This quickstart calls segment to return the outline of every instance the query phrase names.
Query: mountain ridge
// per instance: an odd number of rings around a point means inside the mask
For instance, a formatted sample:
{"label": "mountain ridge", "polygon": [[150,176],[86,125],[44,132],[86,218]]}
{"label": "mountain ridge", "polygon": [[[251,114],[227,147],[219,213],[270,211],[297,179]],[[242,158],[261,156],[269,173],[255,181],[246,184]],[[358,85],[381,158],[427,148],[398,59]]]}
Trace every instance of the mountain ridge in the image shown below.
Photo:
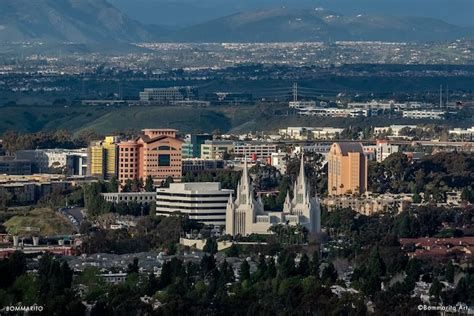
{"label": "mountain ridge", "polygon": [[463,27],[450,24],[437,19],[422,17],[402,17],[371,15],[346,16],[332,11],[320,9],[305,9],[278,7],[239,12],[205,22],[175,30],[171,30],[155,25],[145,25],[129,17],[106,0],[0,0],[0,42],[42,41],[51,42],[98,43],[116,42],[131,43],[151,41],[172,42],[276,42],[357,40],[366,41],[392,41],[396,42],[415,41],[442,41],[474,36],[473,27]]}

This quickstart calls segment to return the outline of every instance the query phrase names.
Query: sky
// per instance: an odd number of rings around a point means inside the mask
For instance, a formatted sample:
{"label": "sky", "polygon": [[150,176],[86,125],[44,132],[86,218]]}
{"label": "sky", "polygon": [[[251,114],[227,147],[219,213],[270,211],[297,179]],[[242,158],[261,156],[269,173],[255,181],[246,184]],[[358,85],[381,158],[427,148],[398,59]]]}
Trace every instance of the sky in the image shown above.
{"label": "sky", "polygon": [[239,12],[270,6],[282,6],[311,8],[320,7],[346,15],[369,14],[381,14],[386,15],[431,17],[440,19],[452,24],[464,26],[474,26],[474,0],[108,0],[121,9],[129,16],[141,22],[148,24],[164,25],[180,27],[195,24]]}

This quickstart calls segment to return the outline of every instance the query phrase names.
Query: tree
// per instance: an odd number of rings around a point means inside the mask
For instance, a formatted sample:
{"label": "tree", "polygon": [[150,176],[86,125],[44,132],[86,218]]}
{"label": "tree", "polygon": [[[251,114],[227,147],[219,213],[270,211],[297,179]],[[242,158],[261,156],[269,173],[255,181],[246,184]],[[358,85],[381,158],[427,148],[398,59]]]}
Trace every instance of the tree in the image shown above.
{"label": "tree", "polygon": [[148,175],[146,179],[144,188],[146,192],[152,192],[154,191],[154,187],[153,180],[151,176],[152,175]]}
{"label": "tree", "polygon": [[455,273],[455,268],[451,260],[447,263],[445,275],[447,281],[451,283],[455,282],[454,281]]}
{"label": "tree", "polygon": [[429,290],[430,297],[431,296],[434,300],[434,302],[438,302],[442,291],[443,290],[443,286],[439,281],[437,278],[435,278]]}
{"label": "tree", "polygon": [[130,179],[126,179],[125,183],[122,187],[122,192],[132,192],[133,185],[133,181]]}
{"label": "tree", "polygon": [[248,262],[244,259],[242,263],[241,262],[240,271],[240,281],[242,282],[250,279],[250,266]]}
{"label": "tree", "polygon": [[213,255],[218,252],[218,244],[215,238],[208,238],[206,241],[206,243],[203,249],[204,251]]}
{"label": "tree", "polygon": [[138,273],[139,271],[139,266],[138,262],[139,262],[138,258],[135,257],[133,260],[133,263],[129,264],[128,263],[127,270],[127,274]]}
{"label": "tree", "polygon": [[113,193],[118,192],[119,184],[116,176],[113,176],[108,184],[108,192]]}
{"label": "tree", "polygon": [[337,271],[331,261],[323,270],[322,273],[322,280],[327,284],[332,284],[337,281],[338,276]]}
{"label": "tree", "polygon": [[304,253],[301,258],[299,263],[297,271],[298,271],[298,274],[305,277],[310,275],[310,264],[308,255],[305,253]]}

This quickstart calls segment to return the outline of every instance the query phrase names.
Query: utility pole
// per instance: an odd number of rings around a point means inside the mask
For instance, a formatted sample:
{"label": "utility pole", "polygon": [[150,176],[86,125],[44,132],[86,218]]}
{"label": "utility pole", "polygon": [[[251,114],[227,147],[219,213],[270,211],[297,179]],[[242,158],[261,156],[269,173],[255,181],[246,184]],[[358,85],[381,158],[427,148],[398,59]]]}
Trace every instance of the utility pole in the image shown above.
{"label": "utility pole", "polygon": [[293,101],[296,102],[297,102],[298,98],[298,87],[296,81],[293,85]]}
{"label": "utility pole", "polygon": [[440,85],[440,97],[439,101],[440,99],[439,106],[441,109],[442,107],[442,85]]}

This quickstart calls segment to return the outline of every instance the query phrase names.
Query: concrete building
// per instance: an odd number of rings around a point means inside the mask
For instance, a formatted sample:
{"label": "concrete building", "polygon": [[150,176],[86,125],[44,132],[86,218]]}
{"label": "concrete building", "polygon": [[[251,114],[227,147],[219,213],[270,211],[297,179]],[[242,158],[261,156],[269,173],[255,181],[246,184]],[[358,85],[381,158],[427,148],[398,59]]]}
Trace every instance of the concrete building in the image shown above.
{"label": "concrete building", "polygon": [[61,192],[72,189],[72,182],[68,181],[52,181],[50,182],[8,182],[0,184],[0,193],[4,192],[9,194],[12,200],[15,201],[15,204],[22,205],[34,204],[42,197],[50,194],[54,192]]}
{"label": "concrete building", "polygon": [[415,125],[389,125],[391,126],[379,127],[374,127],[374,134],[377,135],[383,134],[387,134],[390,136],[394,136],[398,137],[401,136],[401,130],[406,129],[415,129],[418,127]]}
{"label": "concrete building", "polygon": [[234,141],[214,140],[206,140],[201,146],[201,158],[204,159],[216,160],[217,159],[223,159],[225,155],[234,152]]}
{"label": "concrete building", "polygon": [[283,136],[284,138],[298,140],[306,140],[310,137],[308,137],[313,129],[309,127],[286,127],[288,128],[279,129],[278,131],[279,135]]}
{"label": "concrete building", "polygon": [[143,205],[147,205],[155,201],[156,196],[156,192],[119,192],[115,193],[103,193],[101,194],[107,202],[116,203],[121,203],[121,202],[125,203],[136,202]]}
{"label": "concrete building", "polygon": [[241,143],[237,143],[234,147],[234,154],[236,158],[241,158],[247,160],[267,160],[271,157],[272,153],[277,153],[277,146],[268,144],[255,144]]}
{"label": "concrete building", "polygon": [[328,163],[328,189],[329,195],[341,195],[349,193],[364,193],[367,189],[367,182],[368,162],[363,150],[362,144],[358,143],[334,143],[331,148],[327,157]]}
{"label": "concrete building", "polygon": [[144,182],[148,176],[151,176],[157,184],[171,176],[175,182],[181,181],[182,169],[181,157],[182,153],[182,141],[176,137],[176,130],[172,129],[144,129],[139,137],[135,140],[119,142],[118,178],[119,182],[123,187],[127,179],[142,179]]}
{"label": "concrete building", "polygon": [[140,102],[143,103],[173,104],[178,101],[192,100],[196,99],[198,95],[197,90],[191,87],[170,87],[168,88],[147,88],[143,91],[139,93]]}
{"label": "concrete building", "polygon": [[289,108],[292,109],[313,108],[316,107],[316,102],[314,101],[290,101],[289,104]]}
{"label": "concrete building", "polygon": [[395,145],[390,145],[387,141],[377,140],[377,145],[376,143],[375,151],[376,161],[380,163],[393,153],[395,153],[399,151],[399,146]]}
{"label": "concrete building", "polygon": [[227,202],[234,190],[222,189],[220,183],[216,182],[201,182],[199,183],[171,183],[169,188],[158,188],[156,194],[156,214],[168,216],[176,212],[187,215],[191,219],[206,224],[221,225],[225,225],[226,217],[226,210]]}
{"label": "concrete building", "polygon": [[384,212],[395,208],[398,212],[402,212],[408,204],[412,202],[412,194],[390,194],[388,193],[379,195],[375,194],[367,194],[360,196],[347,195],[335,196],[329,196],[321,202],[327,207],[328,211],[332,211],[343,208],[350,208],[354,211],[364,215],[372,215],[376,213]]}
{"label": "concrete building", "polygon": [[441,120],[445,118],[446,113],[445,111],[437,110],[403,110],[402,113],[403,118],[418,119],[428,119]]}
{"label": "concrete building", "polygon": [[339,108],[326,108],[318,107],[316,108],[311,108],[299,109],[298,114],[302,115],[322,117],[350,117],[354,118],[359,117],[367,117],[371,116],[371,109],[361,109]]}
{"label": "concrete building", "polygon": [[319,200],[316,196],[310,196],[310,189],[304,171],[303,154],[302,156],[299,175],[294,185],[293,191],[295,196],[291,199],[287,193],[282,212],[273,212],[265,211],[261,198],[255,199],[251,182],[249,177],[246,162],[241,179],[237,188],[235,201],[231,195],[227,203],[226,214],[226,233],[235,236],[246,236],[252,234],[270,234],[270,228],[275,225],[279,224],[284,225],[301,225],[307,228],[309,232],[320,232],[321,226],[321,212]]}
{"label": "concrete building", "polygon": [[87,148],[74,150],[64,149],[47,149],[25,150],[16,151],[16,158],[20,160],[30,160],[33,164],[34,171],[41,173],[61,173],[66,172],[73,175],[87,175],[87,161],[88,159]]}
{"label": "concrete building", "polygon": [[183,158],[201,158],[201,145],[205,143],[207,141],[212,141],[213,137],[213,135],[209,134],[188,134],[185,139],[185,143],[184,143],[182,148]]}
{"label": "concrete building", "polygon": [[182,172],[184,176],[187,172],[201,171],[206,170],[222,169],[226,166],[223,160],[216,160],[194,159],[183,159],[182,162]]}
{"label": "concrete building", "polygon": [[32,173],[32,162],[28,160],[22,160],[14,159],[13,157],[3,156],[1,157],[0,158],[0,174],[11,175],[31,175]]}
{"label": "concrete building", "polygon": [[465,129],[460,128],[456,128],[449,130],[449,136],[456,139],[468,141],[473,141],[474,139],[474,125],[473,127]]}
{"label": "concrete building", "polygon": [[108,180],[117,175],[118,171],[118,148],[119,136],[107,136],[104,140],[91,143],[88,149],[89,154],[88,167],[88,175],[102,179]]}
{"label": "concrete building", "polygon": [[343,132],[343,128],[323,127],[316,127],[312,129],[311,134],[313,139],[322,140],[327,140],[334,139]]}

